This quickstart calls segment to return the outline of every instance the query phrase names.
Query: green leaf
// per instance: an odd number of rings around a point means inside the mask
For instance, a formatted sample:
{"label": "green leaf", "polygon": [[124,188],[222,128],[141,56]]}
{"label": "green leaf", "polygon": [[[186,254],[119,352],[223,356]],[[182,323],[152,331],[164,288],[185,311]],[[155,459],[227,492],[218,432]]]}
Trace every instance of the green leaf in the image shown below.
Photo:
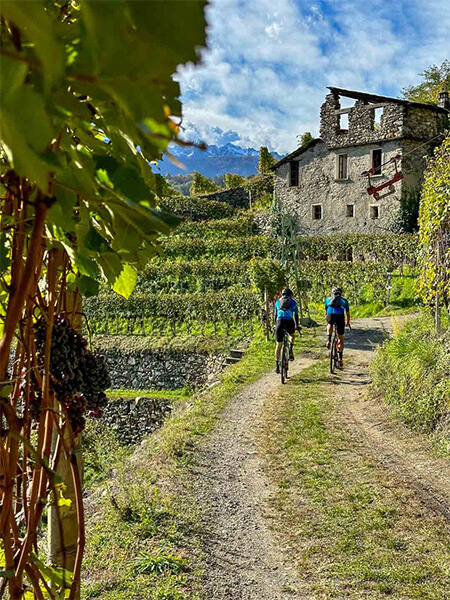
{"label": "green leaf", "polygon": [[100,286],[99,282],[94,279],[84,276],[82,276],[76,279],[76,286],[81,294],[85,297],[90,297],[98,295]]}
{"label": "green leaf", "polygon": [[127,299],[129,298],[136,284],[137,280],[138,274],[135,268],[130,265],[125,263],[122,270],[120,274],[117,278],[112,287],[115,292]]}
{"label": "green leaf", "polygon": [[5,570],[0,570],[0,577],[5,578],[13,578],[14,576],[14,570],[12,569],[9,569]]}
{"label": "green leaf", "polygon": [[56,201],[50,209],[48,213],[48,221],[59,227],[66,232],[70,232],[74,230],[75,224],[74,209],[77,202],[77,198],[76,194],[60,186],[56,186]]}
{"label": "green leaf", "polygon": [[53,23],[46,9],[46,3],[42,0],[34,0],[31,2],[23,2],[15,0],[3,0],[0,4],[0,9],[1,13],[6,19],[11,21],[24,32],[26,36],[33,45],[36,53],[42,64],[47,89],[62,75],[64,66],[64,50],[62,46],[58,41],[56,37]]}
{"label": "green leaf", "polygon": [[97,231],[93,226],[91,226],[83,240],[84,246],[89,250],[90,250],[102,253],[111,251],[110,245],[108,243]]}
{"label": "green leaf", "polygon": [[46,565],[35,553],[31,553],[30,555],[32,562],[36,565],[43,576],[59,587],[62,587],[65,582],[65,588],[69,588],[72,582],[73,576],[72,572],[63,569],[59,567],[54,567]]}

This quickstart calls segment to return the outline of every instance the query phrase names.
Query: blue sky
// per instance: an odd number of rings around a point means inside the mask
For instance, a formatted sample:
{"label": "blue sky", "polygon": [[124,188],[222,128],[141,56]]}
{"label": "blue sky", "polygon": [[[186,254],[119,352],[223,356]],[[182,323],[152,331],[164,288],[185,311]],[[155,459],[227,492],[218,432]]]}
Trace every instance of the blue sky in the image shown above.
{"label": "blue sky", "polygon": [[297,145],[296,135],[309,131],[318,136],[320,106],[329,85],[388,95],[401,96],[402,87],[420,82],[418,74],[432,64],[440,64],[450,56],[450,13],[447,0],[211,0],[207,11],[209,48],[202,53],[202,65],[180,67],[177,77],[181,84],[186,138],[220,144],[231,141],[245,147],[265,145],[281,153],[292,151]]}

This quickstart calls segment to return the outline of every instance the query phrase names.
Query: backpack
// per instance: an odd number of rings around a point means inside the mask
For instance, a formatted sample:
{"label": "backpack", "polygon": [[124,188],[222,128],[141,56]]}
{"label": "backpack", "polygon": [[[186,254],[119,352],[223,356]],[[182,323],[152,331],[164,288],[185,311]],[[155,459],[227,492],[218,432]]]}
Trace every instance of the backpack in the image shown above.
{"label": "backpack", "polygon": [[286,311],[291,309],[291,298],[289,297],[285,296],[281,298],[280,297],[280,302],[279,309],[283,311]]}
{"label": "backpack", "polygon": [[333,308],[338,308],[342,306],[341,304],[341,300],[342,296],[339,294],[332,294],[331,296],[331,300],[329,306]]}

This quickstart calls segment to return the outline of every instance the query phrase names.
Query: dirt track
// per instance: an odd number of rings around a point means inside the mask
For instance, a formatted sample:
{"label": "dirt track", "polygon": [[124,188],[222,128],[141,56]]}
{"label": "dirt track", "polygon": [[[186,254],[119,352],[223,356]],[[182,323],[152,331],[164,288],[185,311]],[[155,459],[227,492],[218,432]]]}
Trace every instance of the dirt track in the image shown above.
{"label": "dirt track", "polygon": [[[207,600],[273,600],[295,598],[306,600],[309,596],[302,592],[302,587],[289,560],[289,551],[283,552],[271,531],[268,502],[275,490],[263,471],[263,460],[258,454],[258,438],[259,418],[267,395],[273,393],[279,384],[279,375],[270,373],[248,387],[230,403],[220,423],[198,455],[193,468],[195,497],[201,507],[205,560],[204,593]],[[363,442],[367,449],[413,489],[429,508],[450,518],[450,477],[448,473],[448,461],[432,457],[426,437],[415,435],[391,418],[382,404],[366,398],[367,387],[370,382],[368,366],[374,349],[391,331],[391,321],[388,317],[356,320],[346,348],[347,365],[344,370],[330,381],[330,392],[342,398],[342,425]],[[313,363],[313,358],[301,358],[293,364],[292,373],[296,373]]]}

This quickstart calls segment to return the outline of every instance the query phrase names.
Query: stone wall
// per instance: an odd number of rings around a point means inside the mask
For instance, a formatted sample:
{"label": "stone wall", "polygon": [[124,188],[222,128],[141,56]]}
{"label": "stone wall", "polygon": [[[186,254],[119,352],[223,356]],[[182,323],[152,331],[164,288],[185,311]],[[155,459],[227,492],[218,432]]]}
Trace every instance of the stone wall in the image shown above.
{"label": "stone wall", "polygon": [[237,208],[249,208],[249,194],[248,190],[242,187],[237,187],[239,188],[234,188],[201,196],[200,197],[207,200],[223,202]]}
{"label": "stone wall", "polygon": [[354,145],[361,145],[396,139],[403,137],[403,123],[405,106],[398,104],[385,104],[379,127],[374,124],[374,109],[368,104],[361,100],[357,100],[348,117],[349,124],[348,129],[340,129],[341,115],[335,113],[340,107],[340,101],[338,95],[328,94],[321,108],[321,118],[320,135],[330,149]]}
{"label": "stone wall", "polygon": [[321,108],[321,119],[320,136],[326,143],[329,149],[357,145],[362,145],[397,139],[405,139],[428,140],[439,133],[447,126],[448,118],[445,114],[436,110],[416,107],[405,104],[390,103],[386,102],[382,108],[383,112],[379,124],[374,124],[375,110],[372,105],[362,100],[357,100],[348,114],[348,129],[341,129],[341,115],[335,113],[341,108],[339,96],[335,94],[328,94]]}
{"label": "stone wall", "polygon": [[109,402],[99,420],[103,424],[109,427],[123,444],[135,444],[140,443],[142,439],[160,427],[172,409],[171,400],[167,398],[154,398],[142,396],[130,399],[126,398],[120,398]]}
{"label": "stone wall", "polygon": [[[328,150],[325,143],[317,143],[296,158],[299,162],[299,186],[289,188],[289,162],[282,165],[276,170],[275,193],[284,211],[296,216],[298,221],[298,229],[300,233],[319,233],[323,234],[355,232],[374,233],[385,232],[396,219],[400,210],[400,199],[404,191],[401,181],[396,184],[394,194],[384,189],[378,201],[367,194],[368,180],[360,174],[371,167],[371,149],[382,148],[382,163],[401,152],[403,146],[397,141],[387,141],[380,144],[370,144],[342,149],[348,156],[348,179],[341,181],[336,178],[336,166],[337,156],[342,151]],[[373,179],[376,183],[387,181],[392,172],[392,166],[385,168],[383,174]],[[316,204],[322,205],[322,220],[313,220],[312,207]],[[370,206],[379,206],[379,219],[370,218]],[[346,217],[347,204],[354,204],[354,217]],[[411,171],[411,185],[416,183]]]}
{"label": "stone wall", "polygon": [[217,355],[202,353],[177,351],[139,350],[128,351],[123,349],[106,351],[101,349],[106,359],[112,382],[111,387],[115,389],[153,389],[157,390],[164,389],[176,390],[186,386],[199,387],[203,386],[214,381],[226,365],[227,356],[222,354]]}

